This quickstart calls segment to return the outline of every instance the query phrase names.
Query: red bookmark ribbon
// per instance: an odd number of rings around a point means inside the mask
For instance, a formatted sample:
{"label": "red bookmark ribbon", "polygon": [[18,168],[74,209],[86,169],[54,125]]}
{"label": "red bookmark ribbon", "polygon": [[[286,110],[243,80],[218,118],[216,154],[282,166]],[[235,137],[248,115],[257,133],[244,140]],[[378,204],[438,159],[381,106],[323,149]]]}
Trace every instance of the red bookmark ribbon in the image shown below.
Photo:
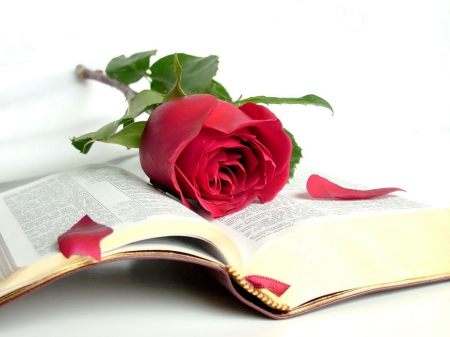
{"label": "red bookmark ribbon", "polygon": [[280,296],[288,289],[289,289],[290,285],[274,279],[268,277],[256,275],[250,275],[245,277],[245,280],[252,284],[256,289],[266,289],[270,291],[274,294],[279,297]]}

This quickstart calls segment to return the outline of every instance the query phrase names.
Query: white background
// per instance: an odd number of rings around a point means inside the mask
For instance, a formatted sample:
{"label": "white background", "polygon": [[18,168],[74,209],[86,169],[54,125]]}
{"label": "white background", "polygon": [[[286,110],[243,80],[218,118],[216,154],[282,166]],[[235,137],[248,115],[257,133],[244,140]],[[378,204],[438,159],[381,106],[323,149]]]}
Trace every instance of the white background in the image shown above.
{"label": "white background", "polygon": [[[305,165],[373,186],[397,186],[428,200],[449,200],[450,136],[450,1],[426,0],[353,1],[349,0],[211,1],[50,1],[4,1],[0,5],[0,187],[4,188],[56,171],[87,163],[110,160],[135,155],[136,151],[128,151],[113,145],[96,144],[86,157],[71,147],[69,138],[91,131],[122,115],[126,106],[120,92],[97,83],[78,81],[74,74],[74,67],[80,63],[94,69],[103,69],[112,57],[158,48],[157,58],[175,52],[204,56],[212,54],[221,56],[217,80],[226,87],[234,99],[256,95],[296,97],[312,93],[325,98],[335,109],[334,117],[324,108],[296,106],[272,106],[271,110],[277,114],[304,150]],[[58,282],[0,309],[0,329],[2,336],[44,335],[55,331],[66,336],[167,335],[239,335],[248,334],[264,336],[309,335],[338,335],[447,336],[450,326],[450,285],[445,283],[363,297],[287,321],[277,322],[264,318],[239,304],[218,286],[210,285],[197,267],[183,267],[176,264],[142,262],[114,266],[73,276]]]}

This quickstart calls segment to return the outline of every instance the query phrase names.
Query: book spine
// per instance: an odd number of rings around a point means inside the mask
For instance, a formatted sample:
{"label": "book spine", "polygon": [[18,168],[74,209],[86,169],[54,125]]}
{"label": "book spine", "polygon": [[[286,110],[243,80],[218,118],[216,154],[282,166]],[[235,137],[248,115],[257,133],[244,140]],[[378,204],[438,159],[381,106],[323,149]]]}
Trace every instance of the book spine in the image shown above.
{"label": "book spine", "polygon": [[249,293],[253,295],[266,305],[271,308],[283,312],[287,312],[290,310],[289,306],[280,303],[272,299],[268,296],[257,289],[249,282],[242,277],[235,269],[228,265],[227,264],[226,270],[233,280],[236,282],[244,289]]}

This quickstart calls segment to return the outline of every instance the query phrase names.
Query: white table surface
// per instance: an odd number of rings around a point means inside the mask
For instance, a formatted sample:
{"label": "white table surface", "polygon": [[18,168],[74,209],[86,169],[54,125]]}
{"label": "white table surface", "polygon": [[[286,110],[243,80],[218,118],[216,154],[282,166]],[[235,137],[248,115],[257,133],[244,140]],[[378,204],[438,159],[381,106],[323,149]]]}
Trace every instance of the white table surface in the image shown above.
{"label": "white table surface", "polygon": [[[371,186],[397,186],[406,189],[410,195],[434,202],[447,202],[450,198],[450,2],[433,0],[393,1],[310,0],[260,1],[23,1],[4,0],[0,5],[0,191],[60,170],[93,162],[111,162],[140,172],[135,153],[113,145],[95,144],[88,155],[81,155],[71,147],[69,138],[98,128],[124,112],[126,105],[120,93],[101,84],[78,81],[73,72],[78,62],[95,69],[104,67],[112,57],[157,48],[159,57],[176,51],[202,56],[217,54],[221,61],[217,80],[226,86],[233,98],[260,95],[293,97],[313,93],[328,100],[336,110],[333,117],[327,110],[313,107],[271,107],[304,149],[305,165]],[[164,261],[116,262],[67,277],[0,308],[0,336],[40,336],[53,335],[76,336],[230,336],[234,335],[271,336],[448,336],[450,328],[450,283],[446,282],[370,295],[348,301],[289,320],[273,321],[244,306],[196,266]]]}

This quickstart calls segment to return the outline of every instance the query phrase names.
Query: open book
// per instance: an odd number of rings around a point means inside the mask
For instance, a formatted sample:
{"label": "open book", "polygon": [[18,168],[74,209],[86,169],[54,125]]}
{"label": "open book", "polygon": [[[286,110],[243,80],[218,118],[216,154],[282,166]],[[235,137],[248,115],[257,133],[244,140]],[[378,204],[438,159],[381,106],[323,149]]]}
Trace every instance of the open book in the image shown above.
{"label": "open book", "polygon": [[[4,304],[40,286],[79,269],[115,260],[132,258],[169,259],[184,261],[204,266],[237,297],[248,305],[273,318],[288,318],[348,298],[372,292],[442,280],[450,279],[450,209],[430,207],[395,194],[369,200],[348,201],[326,200],[312,200],[304,188],[309,172],[301,169],[274,201],[264,204],[256,201],[240,212],[217,219],[189,210],[176,200],[124,169],[109,165],[90,165],[59,173],[18,188],[0,194],[0,304]],[[101,241],[102,261],[97,261],[89,257],[73,256],[67,259],[58,251],[57,238],[87,214],[95,221],[113,228],[114,232]]]}

